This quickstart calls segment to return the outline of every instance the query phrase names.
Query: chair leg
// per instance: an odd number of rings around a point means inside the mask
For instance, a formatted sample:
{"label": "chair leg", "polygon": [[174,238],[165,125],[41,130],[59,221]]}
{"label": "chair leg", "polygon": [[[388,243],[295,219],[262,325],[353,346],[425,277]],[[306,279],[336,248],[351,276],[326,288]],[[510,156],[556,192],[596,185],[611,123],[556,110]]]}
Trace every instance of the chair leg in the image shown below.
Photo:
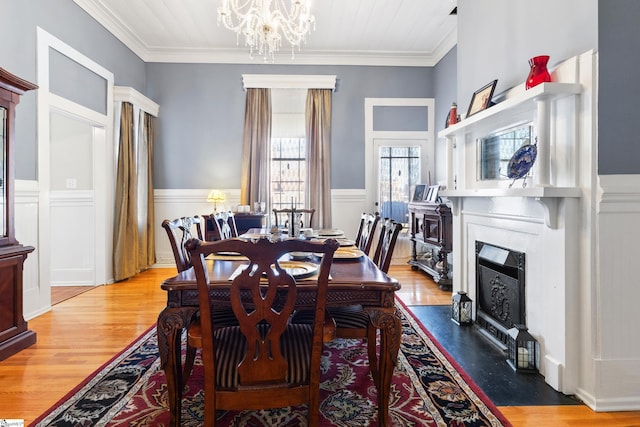
{"label": "chair leg", "polygon": [[377,328],[370,324],[369,324],[367,328],[367,346],[369,363],[372,376],[375,386],[379,391],[379,367],[377,351],[376,345],[377,341]]}
{"label": "chair leg", "polygon": [[188,345],[187,348],[182,380],[182,388],[184,389],[192,372],[195,360],[197,349],[194,347]]}

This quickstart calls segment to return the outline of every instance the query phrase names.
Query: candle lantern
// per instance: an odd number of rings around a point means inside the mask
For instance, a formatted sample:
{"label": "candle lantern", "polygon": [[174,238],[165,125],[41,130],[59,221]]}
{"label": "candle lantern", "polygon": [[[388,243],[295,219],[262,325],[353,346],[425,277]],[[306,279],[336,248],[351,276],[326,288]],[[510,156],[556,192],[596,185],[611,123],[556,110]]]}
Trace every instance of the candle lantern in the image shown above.
{"label": "candle lantern", "polygon": [[452,304],[451,317],[454,322],[459,325],[468,325],[472,323],[472,301],[467,295],[465,291],[460,291],[452,297]]}
{"label": "candle lantern", "polygon": [[528,331],[525,325],[518,324],[508,331],[509,338],[508,343],[508,364],[517,372],[533,373],[537,372],[536,366],[537,356],[537,342],[533,336]]}

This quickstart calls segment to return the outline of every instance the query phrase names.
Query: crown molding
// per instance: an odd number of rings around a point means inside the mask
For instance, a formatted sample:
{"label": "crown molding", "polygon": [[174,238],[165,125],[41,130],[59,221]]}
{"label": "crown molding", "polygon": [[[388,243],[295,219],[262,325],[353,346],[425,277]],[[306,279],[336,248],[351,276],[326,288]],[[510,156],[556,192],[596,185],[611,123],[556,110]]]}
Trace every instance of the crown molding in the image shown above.
{"label": "crown molding", "polygon": [[[72,0],[126,46],[144,62],[189,63],[253,64],[264,64],[262,57],[256,56],[252,58],[245,47],[233,48],[205,48],[201,49],[185,48],[156,48],[147,46],[131,29],[115,18],[115,14],[109,9],[107,0]],[[446,36],[433,52],[372,51],[310,50],[303,50],[295,53],[293,59],[289,49],[284,48],[276,56],[274,63],[280,65],[331,65],[376,66],[425,67],[435,66],[451,49],[456,43],[456,30]]]}
{"label": "crown molding", "polygon": [[[437,50],[439,57],[426,52],[406,52],[358,51],[319,51],[305,50],[295,53],[293,59],[289,52],[283,49],[277,54],[273,64],[282,65],[339,65],[362,66],[389,66],[422,67],[434,66],[453,46],[446,46]],[[142,59],[146,62],[189,63],[259,64],[264,64],[262,57],[250,57],[247,48],[229,49],[190,49],[186,48],[178,49],[159,49],[155,48],[148,50]]]}
{"label": "crown molding", "polygon": [[146,53],[148,49],[144,43],[126,26],[120,21],[115,19],[115,15],[102,0],[73,0],[75,3],[124,44],[135,54],[144,61]]}

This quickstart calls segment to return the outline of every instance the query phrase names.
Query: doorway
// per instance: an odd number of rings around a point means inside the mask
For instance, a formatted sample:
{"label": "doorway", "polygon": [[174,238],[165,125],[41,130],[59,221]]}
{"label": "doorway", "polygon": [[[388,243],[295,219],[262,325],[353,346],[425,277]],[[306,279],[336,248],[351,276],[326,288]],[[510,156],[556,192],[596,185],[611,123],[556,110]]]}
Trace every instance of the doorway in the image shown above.
{"label": "doorway", "polygon": [[394,253],[392,264],[403,264],[409,259],[410,253],[408,206],[416,184],[429,182],[434,173],[434,157],[435,151],[434,140],[434,111],[435,101],[431,98],[365,98],[365,202],[364,211],[373,212],[380,212],[382,218],[388,217],[403,224],[403,229],[399,236]]}

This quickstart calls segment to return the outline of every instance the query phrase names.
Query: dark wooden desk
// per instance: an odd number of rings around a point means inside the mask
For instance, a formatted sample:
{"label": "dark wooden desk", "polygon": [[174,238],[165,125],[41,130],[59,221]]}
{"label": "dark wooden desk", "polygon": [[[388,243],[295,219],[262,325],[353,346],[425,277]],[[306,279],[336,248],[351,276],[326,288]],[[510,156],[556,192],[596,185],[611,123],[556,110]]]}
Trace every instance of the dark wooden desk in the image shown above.
{"label": "dark wooden desk", "polygon": [[[395,291],[400,289],[400,284],[381,271],[366,255],[359,260],[333,261],[327,304],[335,306],[361,304],[369,310],[372,323],[380,332],[379,374],[375,384],[379,384],[378,403],[378,413],[381,426],[387,426],[390,387],[394,369],[396,365],[401,337],[401,326],[399,318],[395,312]],[[173,415],[181,412],[182,394],[181,338],[183,328],[187,327],[191,319],[198,309],[198,299],[195,275],[192,268],[164,281],[160,287],[167,292],[167,306],[159,315],[157,326],[158,334],[158,344],[162,367],[166,374],[171,412],[172,416],[171,425],[178,424]],[[219,285],[219,291],[211,293],[211,298],[220,302],[228,301],[229,277],[238,266],[247,261],[217,260],[209,260],[211,284]],[[298,306],[303,307],[311,307],[314,303],[301,285],[298,290]]]}

